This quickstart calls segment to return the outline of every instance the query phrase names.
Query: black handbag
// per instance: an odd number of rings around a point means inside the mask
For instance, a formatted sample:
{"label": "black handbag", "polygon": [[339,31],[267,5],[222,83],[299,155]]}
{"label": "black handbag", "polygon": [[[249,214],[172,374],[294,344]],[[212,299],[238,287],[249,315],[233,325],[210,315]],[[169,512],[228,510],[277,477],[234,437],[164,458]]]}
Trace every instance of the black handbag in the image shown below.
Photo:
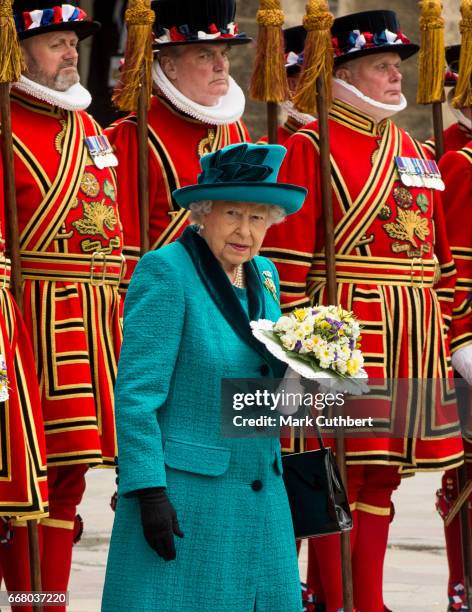
{"label": "black handbag", "polygon": [[325,447],[320,433],[318,430],[319,449],[300,453],[287,454],[282,457],[284,481],[289,501],[295,535],[296,539],[316,537],[352,530],[352,517],[346,492],[331,448]]}

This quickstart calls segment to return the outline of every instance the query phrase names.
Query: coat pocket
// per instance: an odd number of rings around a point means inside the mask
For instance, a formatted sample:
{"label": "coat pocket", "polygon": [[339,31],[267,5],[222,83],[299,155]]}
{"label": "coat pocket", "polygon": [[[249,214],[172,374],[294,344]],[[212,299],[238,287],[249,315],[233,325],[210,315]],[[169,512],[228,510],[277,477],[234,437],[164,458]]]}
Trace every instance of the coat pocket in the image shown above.
{"label": "coat pocket", "polygon": [[164,459],[166,466],[175,469],[207,476],[219,476],[225,473],[228,468],[232,449],[224,447],[219,447],[193,443],[172,438],[168,438],[165,443],[164,450]]}

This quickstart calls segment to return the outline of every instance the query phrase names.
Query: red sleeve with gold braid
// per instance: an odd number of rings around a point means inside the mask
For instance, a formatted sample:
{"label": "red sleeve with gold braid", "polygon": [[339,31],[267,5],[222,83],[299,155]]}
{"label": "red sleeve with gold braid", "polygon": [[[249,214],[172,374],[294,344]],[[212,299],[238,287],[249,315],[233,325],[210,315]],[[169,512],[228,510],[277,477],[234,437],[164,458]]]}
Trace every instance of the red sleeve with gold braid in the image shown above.
{"label": "red sleeve with gold braid", "polygon": [[457,280],[451,329],[451,353],[464,346],[472,343],[472,215],[470,211],[470,200],[472,192],[472,149],[465,148],[458,152],[449,152],[441,160],[440,167],[446,187],[443,197],[448,238],[457,269]]}
{"label": "red sleeve with gold braid", "polygon": [[309,305],[310,301],[306,293],[307,279],[316,249],[316,228],[321,212],[315,199],[319,191],[318,154],[313,141],[307,135],[308,131],[303,130],[290,138],[287,143],[287,153],[279,175],[279,182],[295,184],[307,188],[308,192],[304,205],[298,213],[289,216],[281,223],[270,228],[267,234],[262,252],[276,264],[280,278],[282,310],[287,311],[295,307]]}

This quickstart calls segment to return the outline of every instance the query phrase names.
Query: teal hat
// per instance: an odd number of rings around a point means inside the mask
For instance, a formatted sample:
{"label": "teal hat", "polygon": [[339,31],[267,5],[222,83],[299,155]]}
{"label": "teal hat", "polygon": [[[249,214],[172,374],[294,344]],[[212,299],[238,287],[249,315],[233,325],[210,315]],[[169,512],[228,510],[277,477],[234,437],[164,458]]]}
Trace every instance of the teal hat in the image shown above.
{"label": "teal hat", "polygon": [[191,203],[207,200],[216,200],[250,202],[280,206],[288,214],[295,213],[301,208],[307,193],[307,189],[295,185],[277,182],[278,173],[286,152],[286,148],[279,145],[258,145],[246,143],[230,145],[216,152],[203,156],[200,161],[202,171],[198,177],[198,184],[185,187],[174,191],[173,196],[180,206],[188,209]]}

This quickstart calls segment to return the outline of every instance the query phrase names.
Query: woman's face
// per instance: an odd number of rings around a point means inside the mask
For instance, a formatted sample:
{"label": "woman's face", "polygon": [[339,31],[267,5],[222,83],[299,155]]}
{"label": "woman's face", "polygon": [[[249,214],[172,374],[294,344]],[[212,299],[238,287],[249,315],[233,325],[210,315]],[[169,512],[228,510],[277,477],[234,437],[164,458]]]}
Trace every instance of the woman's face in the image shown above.
{"label": "woman's face", "polygon": [[265,236],[269,221],[269,214],[268,205],[252,203],[244,203],[221,201],[215,201],[210,212],[204,218],[201,234],[206,241],[212,252],[219,261],[226,272],[231,274],[241,264],[253,258],[259,251]]}

